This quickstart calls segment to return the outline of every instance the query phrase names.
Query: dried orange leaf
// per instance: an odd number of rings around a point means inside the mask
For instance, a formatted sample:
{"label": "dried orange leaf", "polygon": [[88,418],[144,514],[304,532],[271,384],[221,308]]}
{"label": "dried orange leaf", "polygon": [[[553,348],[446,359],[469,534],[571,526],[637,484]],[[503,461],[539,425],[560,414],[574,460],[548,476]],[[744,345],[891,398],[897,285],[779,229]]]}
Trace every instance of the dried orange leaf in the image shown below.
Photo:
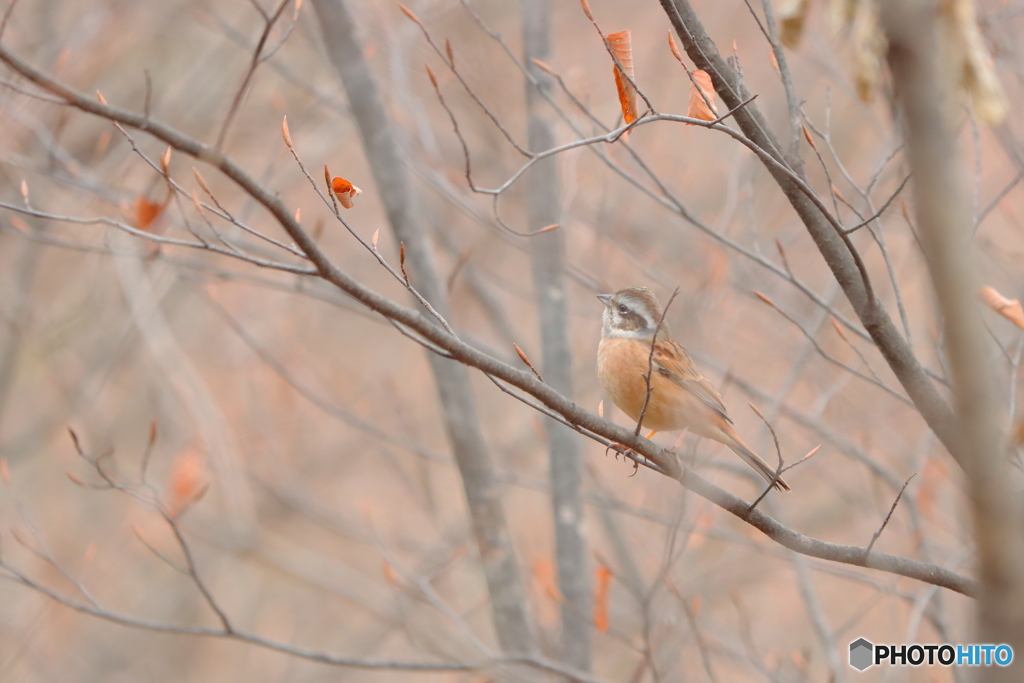
{"label": "dried orange leaf", "polygon": [[695,617],[699,615],[702,603],[702,598],[700,594],[697,594],[692,600],[690,606],[691,611]]}
{"label": "dried orange leaf", "polygon": [[450,40],[446,39],[445,44],[446,49],[446,53],[448,57],[450,65],[454,66],[454,59],[453,50],[451,45]]}
{"label": "dried orange leaf", "polygon": [[594,600],[594,626],[601,632],[607,632],[609,625],[608,611],[610,594],[610,586],[613,575],[611,570],[603,564],[599,564],[596,570],[596,580]]}
{"label": "dried orange leaf", "polygon": [[384,577],[389,584],[394,585],[398,584],[398,575],[391,563],[386,560],[384,560],[382,565]]}
{"label": "dried orange leaf", "polygon": [[562,598],[561,594],[557,586],[556,572],[554,564],[550,558],[545,556],[538,556],[533,563],[533,572],[535,580],[544,595],[556,602],[561,602]]}
{"label": "dried orange leaf", "polygon": [[629,30],[624,30],[607,36],[608,43],[618,62],[613,69],[621,109],[626,123],[631,123],[639,117],[639,112],[637,104],[637,92],[630,81],[635,78],[634,73],[631,43],[631,35]]}
{"label": "dried orange leaf", "polygon": [[604,403],[603,399],[598,403],[597,413],[600,418],[604,418]]}
{"label": "dried orange leaf", "polygon": [[979,291],[979,295],[983,302],[991,308],[1024,330],[1024,310],[1019,300],[1006,298],[993,288],[989,286],[985,286]]}
{"label": "dried orange leaf", "polygon": [[438,82],[433,71],[429,66],[430,65],[425,65],[426,70],[429,78],[434,88],[437,89],[438,87]]}
{"label": "dried orange leaf", "polygon": [[294,217],[295,222],[297,223],[301,223],[301,208],[297,208]]}
{"label": "dried orange leaf", "polygon": [[172,151],[172,149],[169,145],[161,159],[161,164],[162,170],[165,176],[169,174],[169,167]]}
{"label": "dried orange leaf", "polygon": [[373,234],[371,240],[371,245],[375,250],[378,244],[379,234],[379,228]]}
{"label": "dried orange leaf", "polygon": [[332,180],[331,186],[334,193],[339,194],[351,192],[353,186],[351,182],[341,177],[337,177]]}
{"label": "dried orange leaf", "polygon": [[153,202],[143,197],[137,199],[133,208],[133,216],[136,228],[140,230],[150,231],[150,228],[153,224],[161,215],[166,205]]}
{"label": "dried orange leaf", "polygon": [[696,547],[703,544],[707,537],[706,531],[714,526],[715,516],[713,507],[708,506],[698,515],[694,524],[694,529],[691,533],[691,539],[690,543],[691,547]]}
{"label": "dried orange leaf", "polygon": [[107,106],[107,102],[105,98],[100,91],[97,90],[96,93],[97,98],[100,103]]}
{"label": "dried orange leaf", "polygon": [[168,476],[166,502],[168,515],[174,519],[205,494],[209,484],[209,477],[203,457],[197,449],[191,448],[180,453],[173,462]]}
{"label": "dried orange leaf", "polygon": [[713,121],[719,118],[714,103],[715,95],[710,76],[705,71],[697,70],[691,72],[693,79],[691,85],[688,111],[686,116],[705,121]]}
{"label": "dried orange leaf", "polygon": [[349,181],[341,177],[335,177],[331,183],[331,189],[338,199],[339,203],[345,208],[353,208],[353,199],[362,193],[361,189],[355,186]]}
{"label": "dried orange leaf", "polygon": [[935,511],[938,497],[946,474],[942,461],[937,458],[929,458],[925,463],[922,469],[921,483],[918,492],[918,506],[925,517],[931,517]]}

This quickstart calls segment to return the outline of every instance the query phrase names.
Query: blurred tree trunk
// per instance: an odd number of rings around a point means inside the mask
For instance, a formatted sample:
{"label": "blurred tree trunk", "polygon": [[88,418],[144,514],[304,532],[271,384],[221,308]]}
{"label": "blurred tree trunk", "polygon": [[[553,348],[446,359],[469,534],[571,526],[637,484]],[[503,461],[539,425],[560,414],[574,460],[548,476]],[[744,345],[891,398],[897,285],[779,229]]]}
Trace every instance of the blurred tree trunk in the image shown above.
{"label": "blurred tree trunk", "polygon": [[[1024,655],[1024,544],[1019,483],[1010,466],[999,418],[1002,405],[998,397],[992,350],[976,297],[977,287],[971,248],[972,225],[969,196],[956,143],[956,121],[960,107],[958,93],[959,70],[951,67],[960,47],[949,43],[954,32],[939,23],[963,21],[937,0],[892,0],[880,4],[882,20],[889,44],[888,57],[903,118],[913,181],[919,231],[943,320],[944,338],[953,380],[956,415],[956,445],[969,482],[981,583],[978,607],[978,642],[1011,644],[1018,658]],[[978,680],[988,682],[1021,681],[1022,664],[1009,667],[990,666],[980,670]]]}
{"label": "blurred tree trunk", "polygon": [[[467,369],[462,364],[428,353],[440,397],[446,428],[461,476],[490,595],[494,626],[502,651],[511,654],[524,654],[533,650],[531,627],[516,556],[501,500],[496,470],[487,450],[472,393]],[[365,58],[349,11],[342,0],[313,0],[328,57],[340,75],[389,224],[397,240],[405,243],[413,284],[443,317],[450,318],[450,311],[436,269],[425,232],[421,226],[411,184],[374,76]]]}
{"label": "blurred tree trunk", "polygon": [[[562,629],[561,644],[563,661],[581,670],[590,670],[592,594],[583,527],[583,508],[581,498],[581,465],[578,443],[574,434],[551,418],[544,419],[548,440],[559,591],[562,595],[561,612]],[[543,375],[552,388],[572,399],[572,355],[570,349],[564,267],[565,238],[563,228],[530,237],[533,279],[540,325]],[[555,146],[555,124],[551,108],[544,102],[543,91],[551,89],[550,78],[532,60],[549,61],[551,52],[551,0],[521,0],[524,60],[532,79],[526,79],[529,151],[540,152]],[[527,175],[529,229],[533,231],[560,222],[560,186],[556,159],[552,157],[536,163]]]}

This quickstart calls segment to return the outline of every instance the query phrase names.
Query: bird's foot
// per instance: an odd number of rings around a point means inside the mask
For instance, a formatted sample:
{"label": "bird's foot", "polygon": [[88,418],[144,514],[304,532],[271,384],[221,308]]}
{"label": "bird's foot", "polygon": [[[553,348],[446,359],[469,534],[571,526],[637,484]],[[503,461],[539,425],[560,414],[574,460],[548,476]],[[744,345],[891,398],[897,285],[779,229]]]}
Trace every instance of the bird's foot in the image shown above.
{"label": "bird's foot", "polygon": [[614,451],[616,461],[621,454],[624,460],[628,459],[632,461],[633,467],[633,472],[630,476],[635,475],[639,467],[639,458],[644,457],[633,449],[621,443],[613,442],[606,447],[605,456],[610,451]]}

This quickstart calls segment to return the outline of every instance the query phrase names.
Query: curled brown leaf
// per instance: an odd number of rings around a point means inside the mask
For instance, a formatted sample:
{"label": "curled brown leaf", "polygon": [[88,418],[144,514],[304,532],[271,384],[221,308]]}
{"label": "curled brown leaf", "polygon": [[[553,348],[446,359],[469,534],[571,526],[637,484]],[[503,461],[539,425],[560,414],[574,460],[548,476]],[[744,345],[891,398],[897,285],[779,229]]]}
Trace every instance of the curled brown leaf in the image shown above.
{"label": "curled brown leaf", "polygon": [[979,296],[984,303],[995,311],[1015,324],[1024,330],[1024,309],[1018,299],[1009,299],[1001,294],[991,286],[983,286],[979,292]]}

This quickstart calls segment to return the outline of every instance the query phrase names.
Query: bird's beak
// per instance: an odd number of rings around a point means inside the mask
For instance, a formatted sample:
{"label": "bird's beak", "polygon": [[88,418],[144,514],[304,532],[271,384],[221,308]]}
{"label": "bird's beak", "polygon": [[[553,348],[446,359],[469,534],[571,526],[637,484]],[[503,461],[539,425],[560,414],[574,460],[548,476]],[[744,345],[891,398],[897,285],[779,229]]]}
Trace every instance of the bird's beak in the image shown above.
{"label": "bird's beak", "polygon": [[597,297],[605,306],[610,308],[612,305],[611,301],[613,295],[605,294],[601,295],[597,295]]}

